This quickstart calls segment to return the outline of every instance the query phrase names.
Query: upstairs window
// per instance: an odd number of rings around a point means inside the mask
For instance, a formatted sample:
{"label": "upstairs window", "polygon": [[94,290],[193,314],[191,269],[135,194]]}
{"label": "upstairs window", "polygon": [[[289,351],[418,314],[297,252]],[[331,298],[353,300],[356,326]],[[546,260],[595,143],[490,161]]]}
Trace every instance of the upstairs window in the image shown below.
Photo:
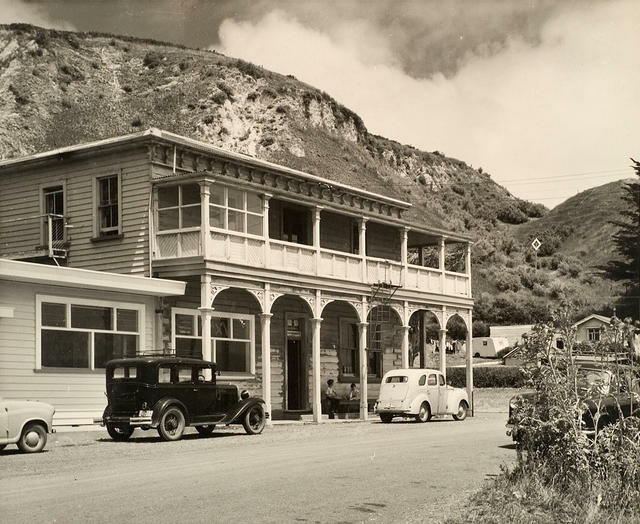
{"label": "upstairs window", "polygon": [[158,189],[158,230],[162,231],[195,228],[199,228],[201,221],[200,186],[196,183],[167,186],[160,186]]}
{"label": "upstairs window", "polygon": [[43,211],[44,219],[43,223],[44,231],[44,243],[47,244],[49,240],[49,216],[51,223],[51,242],[60,242],[64,240],[65,229],[64,228],[64,187],[61,185],[44,188],[42,196],[43,200]]}
{"label": "upstairs window", "polygon": [[587,329],[588,341],[592,342],[596,342],[600,341],[601,335],[601,329],[599,328],[589,328]]}
{"label": "upstairs window", "polygon": [[209,214],[210,218],[210,227],[259,236],[263,236],[263,205],[261,195],[217,184],[211,186]]}
{"label": "upstairs window", "polygon": [[119,178],[117,174],[112,176],[102,177],[97,179],[97,218],[98,222],[97,227],[97,232],[98,236],[104,236],[117,235],[119,232],[120,215],[119,200]]}

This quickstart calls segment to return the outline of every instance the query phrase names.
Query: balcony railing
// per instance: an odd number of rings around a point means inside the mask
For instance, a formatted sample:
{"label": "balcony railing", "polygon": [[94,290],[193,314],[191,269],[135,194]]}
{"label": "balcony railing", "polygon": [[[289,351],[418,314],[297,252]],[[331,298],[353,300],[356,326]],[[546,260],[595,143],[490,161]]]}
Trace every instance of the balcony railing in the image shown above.
{"label": "balcony railing", "polygon": [[381,258],[369,257],[306,245],[299,244],[238,233],[215,230],[210,232],[205,253],[201,250],[199,228],[192,230],[168,231],[156,233],[154,260],[158,260],[194,256],[203,256],[208,259],[221,261],[238,265],[261,268],[370,284],[386,282],[408,289],[458,296],[470,296],[469,277],[466,273],[459,273],[409,264],[405,267],[402,263]]}

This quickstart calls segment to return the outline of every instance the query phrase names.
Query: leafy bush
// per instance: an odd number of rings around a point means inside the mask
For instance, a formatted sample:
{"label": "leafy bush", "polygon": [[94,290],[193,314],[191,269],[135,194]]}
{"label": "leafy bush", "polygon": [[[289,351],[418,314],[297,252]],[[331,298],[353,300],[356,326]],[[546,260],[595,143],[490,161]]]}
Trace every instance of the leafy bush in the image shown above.
{"label": "leafy bush", "polygon": [[242,73],[255,79],[261,78],[265,76],[265,70],[249,62],[247,62],[241,59],[236,59],[233,65]]}
{"label": "leafy bush", "polygon": [[530,289],[533,289],[535,285],[546,286],[549,281],[549,276],[546,272],[534,269],[530,267],[524,266],[519,266],[518,272],[522,285]]}
{"label": "leafy bush", "polygon": [[149,69],[153,69],[161,64],[164,58],[160,53],[151,51],[146,54],[143,59],[143,65]]}
{"label": "leafy bush", "polygon": [[511,271],[502,271],[495,276],[495,285],[498,290],[503,291],[518,291],[521,287],[521,280],[519,275]]}
{"label": "leafy bush", "polygon": [[527,215],[519,208],[516,203],[507,201],[497,210],[497,219],[505,223],[512,224],[520,224],[528,221]]}
{"label": "leafy bush", "polygon": [[489,336],[490,332],[489,326],[484,322],[480,320],[474,320],[473,322],[472,331],[473,337],[485,337]]}
{"label": "leafy bush", "polygon": [[[473,386],[479,388],[520,388],[524,386],[525,382],[524,376],[519,368],[515,366],[489,366],[487,367],[478,367],[474,368]],[[447,382],[456,387],[466,387],[466,369],[457,367],[455,368],[447,368]]]}

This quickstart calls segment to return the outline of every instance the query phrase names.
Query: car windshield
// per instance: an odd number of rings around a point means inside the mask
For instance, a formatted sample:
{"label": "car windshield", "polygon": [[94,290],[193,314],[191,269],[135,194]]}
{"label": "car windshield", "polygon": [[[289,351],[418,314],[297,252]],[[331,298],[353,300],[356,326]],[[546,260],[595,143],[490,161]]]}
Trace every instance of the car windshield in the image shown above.
{"label": "car windshield", "polygon": [[403,383],[408,381],[408,377],[406,376],[389,376],[391,377],[387,377],[386,382],[389,383]]}
{"label": "car windshield", "polygon": [[137,377],[137,368],[134,366],[118,366],[113,368],[113,372],[112,377],[115,380],[128,379],[132,379]]}

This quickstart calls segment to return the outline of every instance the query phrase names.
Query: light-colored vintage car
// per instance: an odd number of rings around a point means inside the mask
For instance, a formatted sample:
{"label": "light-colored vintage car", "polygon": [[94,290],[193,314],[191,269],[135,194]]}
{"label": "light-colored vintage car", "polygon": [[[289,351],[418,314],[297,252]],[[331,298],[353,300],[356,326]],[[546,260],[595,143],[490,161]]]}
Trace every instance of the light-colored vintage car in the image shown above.
{"label": "light-colored vintage car", "polygon": [[469,409],[469,400],[466,390],[447,385],[444,376],[440,371],[432,369],[394,369],[384,375],[375,409],[383,423],[390,423],[394,417],[414,417],[419,422],[427,422],[433,416],[452,415],[455,420],[465,420]]}
{"label": "light-colored vintage car", "polygon": [[20,450],[26,453],[40,452],[46,444],[48,432],[52,432],[52,422],[55,411],[54,407],[49,404],[37,401],[23,400],[8,400],[0,397],[0,450],[4,449],[8,444],[16,444]]}

